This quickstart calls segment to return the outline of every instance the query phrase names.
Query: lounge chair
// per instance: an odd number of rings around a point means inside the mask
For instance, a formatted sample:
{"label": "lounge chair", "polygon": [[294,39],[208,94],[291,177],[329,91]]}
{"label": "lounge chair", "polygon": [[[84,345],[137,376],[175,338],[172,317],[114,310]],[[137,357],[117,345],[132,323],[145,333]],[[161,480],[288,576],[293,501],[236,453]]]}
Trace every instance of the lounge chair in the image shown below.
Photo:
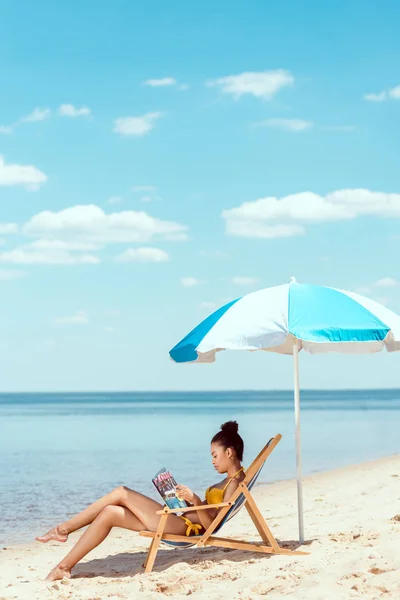
{"label": "lounge chair", "polygon": [[[170,509],[166,506],[156,513],[162,515],[156,532],[146,531],[141,531],[140,535],[146,537],[153,538],[144,564],[145,572],[149,574],[152,570],[161,541],[171,546],[183,548],[212,546],[236,549],[269,554],[296,555],[305,555],[310,553],[299,551],[294,551],[280,546],[270,530],[253,497],[251,491],[267,459],[281,439],[282,435],[278,434],[267,442],[267,444],[248,468],[245,473],[245,477],[228,501],[217,504],[196,506],[195,511],[213,508],[219,509],[218,513],[206,531],[202,534],[190,536],[163,533],[166,523],[169,514],[193,511],[193,507],[174,509]],[[263,542],[254,542],[242,541],[230,538],[215,537],[215,535],[223,525],[237,514],[244,504]]]}

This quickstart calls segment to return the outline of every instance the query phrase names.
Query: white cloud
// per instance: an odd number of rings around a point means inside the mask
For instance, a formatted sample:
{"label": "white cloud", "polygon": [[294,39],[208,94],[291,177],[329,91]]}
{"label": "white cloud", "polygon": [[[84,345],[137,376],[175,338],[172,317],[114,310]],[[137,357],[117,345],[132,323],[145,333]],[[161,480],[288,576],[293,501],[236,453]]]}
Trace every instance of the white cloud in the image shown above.
{"label": "white cloud", "polygon": [[24,247],[29,248],[47,250],[77,251],[94,251],[99,250],[103,247],[100,244],[91,242],[79,241],[68,241],[52,239],[39,239]]}
{"label": "white cloud", "polygon": [[282,87],[289,86],[293,84],[295,80],[294,76],[289,72],[282,69],[260,72],[245,72],[237,75],[233,75],[206,82],[208,86],[216,86],[220,88],[223,93],[231,94],[235,99],[239,99],[243,94],[250,94],[254,96],[268,100],[272,98]]}
{"label": "white cloud", "polygon": [[[271,118],[254,124],[257,127],[265,127],[279,129],[284,131],[296,133],[312,129],[316,126],[315,122],[297,118]],[[351,132],[355,130],[355,126],[351,125],[328,125],[324,126],[322,125],[317,127],[320,131],[341,132]]]}
{"label": "white cloud", "polygon": [[95,205],[76,205],[58,212],[44,211],[33,216],[23,227],[24,233],[35,236],[81,241],[87,241],[101,243],[145,242],[155,237],[173,241],[181,241],[187,239],[187,227],[175,222],[166,221],[152,217],[143,211],[123,211],[106,214],[103,209]]}
{"label": "white cloud", "polygon": [[183,287],[194,287],[200,285],[202,282],[199,280],[193,277],[185,277],[180,279],[180,282]]}
{"label": "white cloud", "polygon": [[159,201],[163,199],[158,195],[155,195],[157,188],[153,186],[148,186],[144,185],[142,186],[135,186],[131,188],[132,191],[137,193],[141,192],[145,192],[145,194],[139,198],[140,202],[144,203],[148,203],[152,202],[156,200]]}
{"label": "white cloud", "polygon": [[132,248],[128,249],[114,259],[118,262],[136,262],[140,263],[157,262],[157,263],[169,261],[169,257],[167,253],[161,249],[148,247],[143,247],[139,248]]}
{"label": "white cloud", "polygon": [[234,277],[232,278],[232,282],[236,285],[246,287],[253,286],[260,282],[258,278],[248,277],[242,277],[238,276],[240,277]]}
{"label": "white cloud", "polygon": [[217,308],[217,304],[215,302],[209,301],[202,301],[199,306],[201,309],[212,310],[216,309]]}
{"label": "white cloud", "polygon": [[362,295],[365,294],[369,294],[371,291],[370,287],[366,286],[362,286],[355,288],[354,291],[355,292]]}
{"label": "white cloud", "polygon": [[276,238],[283,238],[302,235],[306,232],[303,227],[295,225],[282,225],[267,226],[261,222],[251,221],[244,221],[227,219],[226,226],[226,233],[231,236],[241,237],[273,239]]}
{"label": "white cloud", "polygon": [[113,334],[115,331],[115,327],[109,326],[104,326],[104,328],[103,328],[106,333]]}
{"label": "white cloud", "polygon": [[3,235],[11,234],[19,232],[18,231],[18,225],[15,223],[0,223],[0,234]]}
{"label": "white cloud", "polygon": [[226,231],[228,235],[247,237],[287,237],[304,233],[303,223],[314,223],[345,220],[351,220],[363,215],[400,218],[400,194],[380,192],[375,192],[365,189],[343,189],[323,196],[310,192],[305,192],[287,196],[280,199],[273,197],[262,198],[252,202],[247,202],[235,208],[222,211],[222,217],[226,222]]}
{"label": "white cloud", "polygon": [[33,165],[6,164],[4,157],[0,155],[0,186],[13,186],[20,185],[31,191],[37,189],[42,184],[47,181],[47,176]]}
{"label": "white cloud", "polygon": [[13,124],[8,126],[0,126],[0,134],[11,134],[15,128],[19,126],[24,123],[26,123],[42,121],[49,118],[51,115],[51,110],[48,108],[44,108],[36,107],[31,113],[21,118]]}
{"label": "white cloud", "polygon": [[386,100],[387,99],[387,95],[386,91],[381,91],[383,92],[375,93],[369,93],[364,95],[364,99],[368,101],[375,102],[382,102]]}
{"label": "white cloud", "polygon": [[153,186],[149,185],[140,185],[136,186],[132,186],[131,191],[136,192],[153,192],[157,190],[157,188]]}
{"label": "white cloud", "polygon": [[375,287],[386,288],[391,288],[396,287],[399,285],[398,281],[393,278],[389,277],[385,277],[380,279],[373,284]]}
{"label": "white cloud", "polygon": [[363,286],[359,287],[354,290],[356,293],[363,294],[367,294],[377,302],[385,305],[389,302],[389,298],[382,296],[378,297],[373,294],[378,291],[376,288],[383,291],[385,289],[389,290],[390,288],[394,288],[399,286],[399,282],[395,279],[391,277],[384,277],[372,283],[368,286]]}
{"label": "white cloud", "polygon": [[377,102],[381,102],[392,99],[396,100],[400,99],[400,85],[395,86],[395,87],[388,90],[384,90],[378,93],[369,93],[364,95],[364,99],[368,101]]}
{"label": "white cloud", "polygon": [[86,310],[81,310],[74,314],[74,315],[56,318],[54,323],[58,325],[66,325],[70,324],[79,325],[86,325],[88,322],[88,318]]}
{"label": "white cloud", "polygon": [[114,122],[114,127],[113,131],[124,136],[143,136],[149,133],[154,127],[157,120],[163,116],[163,112],[151,112],[139,117],[132,117],[132,116],[117,118]]}
{"label": "white cloud", "polygon": [[42,121],[50,117],[51,115],[51,110],[48,108],[44,108],[36,107],[33,111],[33,112],[26,116],[20,119],[19,123],[28,122],[35,122]]}
{"label": "white cloud", "polygon": [[90,116],[91,114],[91,109],[85,106],[78,108],[75,107],[71,104],[61,104],[58,110],[58,114],[61,116],[69,117]]}
{"label": "white cloud", "polygon": [[113,205],[120,203],[122,201],[122,197],[120,196],[111,196],[107,201],[108,204]]}
{"label": "white cloud", "polygon": [[400,99],[400,85],[399,85],[389,90],[389,96],[394,99]]}
{"label": "white cloud", "polygon": [[0,253],[0,262],[16,264],[28,264],[32,265],[36,264],[57,265],[93,264],[96,264],[100,262],[99,258],[91,255],[73,255],[66,252],[56,251],[32,251],[22,248],[17,248],[11,251]]}
{"label": "white cloud", "polygon": [[151,87],[158,87],[173,86],[177,84],[177,80],[175,78],[169,77],[163,77],[165,78],[155,79],[150,79],[146,80],[143,84]]}
{"label": "white cloud", "polygon": [[272,118],[261,122],[257,125],[273,128],[281,129],[285,131],[296,132],[304,131],[313,127],[313,122],[301,119],[291,118],[286,119],[282,118]]}
{"label": "white cloud", "polygon": [[9,251],[0,253],[0,263],[39,265],[65,265],[88,264],[96,264],[101,261],[98,257],[88,254],[75,254],[70,251],[84,249],[77,244],[66,244],[65,242],[57,240],[38,240],[33,243],[21,246]]}
{"label": "white cloud", "polygon": [[390,298],[386,297],[387,296],[374,296],[372,297],[371,297],[374,301],[385,306],[387,306],[390,302]]}
{"label": "white cloud", "polygon": [[0,281],[6,281],[18,279],[26,276],[26,275],[25,271],[0,269]]}
{"label": "white cloud", "polygon": [[116,309],[110,309],[105,312],[106,316],[113,317],[119,317],[123,314],[122,313],[120,310]]}
{"label": "white cloud", "polygon": [[[44,108],[36,107],[31,113],[21,118],[13,124],[8,126],[0,126],[0,134],[8,134],[12,133],[14,129],[25,123],[39,122],[51,118],[52,112],[50,108]],[[88,107],[75,108],[72,104],[64,104],[59,107],[58,112],[60,116],[74,117],[83,116],[90,116],[91,112]]]}
{"label": "white cloud", "polygon": [[154,87],[165,87],[176,86],[181,91],[187,90],[189,86],[188,84],[178,84],[178,82],[175,78],[171,77],[163,77],[165,78],[153,79],[149,79],[143,82],[143,85]]}

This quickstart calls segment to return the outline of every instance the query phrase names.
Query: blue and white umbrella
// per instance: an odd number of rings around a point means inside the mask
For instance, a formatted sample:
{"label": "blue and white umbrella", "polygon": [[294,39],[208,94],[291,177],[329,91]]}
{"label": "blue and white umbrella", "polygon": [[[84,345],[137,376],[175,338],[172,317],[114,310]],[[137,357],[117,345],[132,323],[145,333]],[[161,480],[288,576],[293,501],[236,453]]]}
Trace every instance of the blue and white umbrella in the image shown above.
{"label": "blue and white umbrella", "polygon": [[374,353],[386,348],[389,352],[400,350],[400,316],[377,302],[352,292],[322,286],[298,284],[293,277],[290,283],[260,290],[237,299],[221,307],[198,325],[170,351],[171,358],[178,363],[209,363],[215,361],[216,353],[223,350],[259,350],[294,355],[294,392],[295,406],[299,537],[301,544],[304,540],[300,430],[300,399],[298,369],[298,352],[302,349],[311,353],[339,352],[344,353]]}

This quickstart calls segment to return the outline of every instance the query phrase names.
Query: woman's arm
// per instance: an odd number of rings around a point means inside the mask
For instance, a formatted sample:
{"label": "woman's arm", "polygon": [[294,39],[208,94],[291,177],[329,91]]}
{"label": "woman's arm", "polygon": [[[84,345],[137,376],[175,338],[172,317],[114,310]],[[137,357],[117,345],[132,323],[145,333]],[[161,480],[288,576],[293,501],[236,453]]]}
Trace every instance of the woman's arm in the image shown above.
{"label": "woman's arm", "polygon": [[[204,510],[196,511],[199,523],[203,526],[204,530],[207,530],[210,525],[215,518],[218,512],[218,509],[211,509],[209,510]],[[198,496],[194,494],[193,499],[193,508],[195,512],[196,506],[203,505],[207,505],[206,501],[202,501]]]}
{"label": "woman's arm", "polygon": [[[197,511],[198,518],[201,524],[206,531],[221,509],[211,509],[209,510],[205,510]],[[223,502],[227,502],[233,494],[237,488],[240,482],[235,479],[230,482],[226,488],[224,494],[223,498]],[[194,495],[194,499],[198,499],[199,500],[198,504],[206,504],[206,502],[201,502],[198,496]],[[196,504],[194,500],[194,511],[195,510]]]}
{"label": "woman's arm", "polygon": [[[181,485],[176,487],[180,497],[191,503],[192,503],[194,512],[196,510],[196,506],[203,505],[207,505],[206,501],[203,501],[187,487]],[[196,511],[199,523],[200,523],[206,531],[221,509],[211,509],[209,510],[204,510]],[[229,500],[229,499],[237,488],[239,484],[239,480],[232,480],[227,487],[224,493],[223,501],[225,502]]]}
{"label": "woman's arm", "polygon": [[204,529],[207,529],[214,519],[218,511],[215,509],[196,511],[196,506],[205,505],[207,504],[206,501],[202,501],[200,497],[194,493],[191,489],[186,486],[182,485],[178,485],[176,489],[177,495],[185,500],[189,504],[193,507],[193,512],[197,511],[196,512],[198,522],[202,525]]}

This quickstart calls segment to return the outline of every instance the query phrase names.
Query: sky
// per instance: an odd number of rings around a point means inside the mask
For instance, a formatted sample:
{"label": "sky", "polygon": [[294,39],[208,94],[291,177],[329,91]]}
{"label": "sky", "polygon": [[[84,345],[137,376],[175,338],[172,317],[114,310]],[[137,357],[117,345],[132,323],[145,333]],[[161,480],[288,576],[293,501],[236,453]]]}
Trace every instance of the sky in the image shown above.
{"label": "sky", "polygon": [[[168,350],[218,306],[257,289],[285,283],[293,276],[300,282],[354,290],[373,298],[400,314],[400,118],[400,39],[395,28],[400,18],[400,5],[396,0],[319,2],[310,0],[189,2],[103,0],[62,3],[2,0],[0,4],[0,288],[0,391],[275,389],[292,388],[292,358],[262,353],[222,353],[214,365],[176,365],[169,359]],[[301,384],[305,388],[400,387],[398,354],[381,353],[373,356],[300,356]]]}

